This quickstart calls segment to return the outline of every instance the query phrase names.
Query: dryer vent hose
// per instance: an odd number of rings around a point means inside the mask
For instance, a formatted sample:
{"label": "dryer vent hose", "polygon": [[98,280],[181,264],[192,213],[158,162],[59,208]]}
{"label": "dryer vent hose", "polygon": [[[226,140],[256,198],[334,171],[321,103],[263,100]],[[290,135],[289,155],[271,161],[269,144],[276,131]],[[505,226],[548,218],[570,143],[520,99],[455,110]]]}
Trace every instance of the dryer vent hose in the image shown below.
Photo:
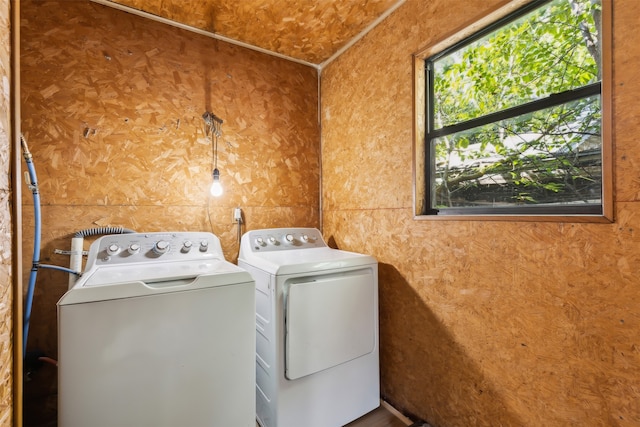
{"label": "dryer vent hose", "polygon": [[125,234],[134,233],[135,231],[121,227],[100,227],[96,228],[88,229],[77,231],[74,236],[76,238],[82,237],[82,238],[90,236],[100,235],[119,234]]}

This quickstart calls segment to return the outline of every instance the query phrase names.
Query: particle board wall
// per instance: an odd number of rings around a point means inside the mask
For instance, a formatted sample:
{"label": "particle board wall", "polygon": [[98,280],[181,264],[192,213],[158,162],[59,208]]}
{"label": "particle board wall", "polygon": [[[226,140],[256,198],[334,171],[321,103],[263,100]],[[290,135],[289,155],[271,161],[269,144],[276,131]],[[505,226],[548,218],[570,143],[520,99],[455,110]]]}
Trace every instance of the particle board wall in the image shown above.
{"label": "particle board wall", "polygon": [[636,137],[640,130],[638,62],[640,51],[636,29],[640,3],[634,0],[616,0],[613,5],[614,45],[613,60],[616,223],[608,224],[441,221],[417,221],[413,219],[412,180],[412,54],[464,27],[508,1],[409,0],[379,26],[322,71],[322,97],[323,233],[343,249],[370,253],[380,261],[381,390],[384,398],[402,411],[438,427],[469,426],[640,426],[640,282],[636,271],[640,261],[640,181],[637,174],[640,157]]}
{"label": "particle board wall", "polygon": [[0,0],[0,77],[2,84],[0,91],[0,426],[7,427],[11,426],[13,422],[13,382],[12,375],[13,371],[12,318],[13,297],[12,292],[12,263],[13,257],[11,252],[12,242],[11,195],[10,173],[11,151],[10,147],[11,135],[11,39],[11,8],[9,0]]}
{"label": "particle board wall", "polygon": [[[68,250],[74,231],[101,226],[121,226],[139,231],[210,231],[219,236],[227,260],[235,261],[238,253],[237,228],[232,222],[233,207],[243,208],[246,230],[269,226],[319,226],[319,146],[317,70],[228,44],[87,1],[26,1],[22,2],[21,36],[22,128],[34,157],[42,201],[42,262],[68,267],[69,257],[55,253],[55,249]],[[28,347],[56,357],[56,303],[67,288],[67,274],[41,269],[37,281]],[[55,373],[46,365],[33,375],[25,395],[40,411],[27,411],[27,426],[37,414],[49,418],[55,410]],[[218,162],[225,193],[219,199],[208,196],[212,170],[212,146],[203,133],[205,109],[224,119]],[[24,277],[28,276],[33,232],[33,208],[29,190],[24,187]],[[85,239],[86,249],[92,239]]]}
{"label": "particle board wall", "polygon": [[319,64],[330,58],[337,49],[345,45],[387,10],[399,0],[334,0],[330,1],[268,0],[249,0],[235,1],[213,0],[191,0],[187,8],[182,1],[150,0],[113,0],[111,1],[242,42],[314,64]]}

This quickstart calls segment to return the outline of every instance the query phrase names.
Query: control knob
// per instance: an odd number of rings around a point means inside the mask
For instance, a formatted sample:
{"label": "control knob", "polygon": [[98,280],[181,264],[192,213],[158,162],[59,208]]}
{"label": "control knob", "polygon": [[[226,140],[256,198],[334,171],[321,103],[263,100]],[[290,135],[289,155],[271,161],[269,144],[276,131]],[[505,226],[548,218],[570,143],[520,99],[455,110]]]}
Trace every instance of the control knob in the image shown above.
{"label": "control knob", "polygon": [[130,244],[127,250],[129,254],[135,254],[139,252],[141,247],[140,245],[136,243],[131,243],[133,244]]}
{"label": "control knob", "polygon": [[294,242],[294,236],[291,234],[286,234],[285,237],[285,242],[289,244],[293,244]]}
{"label": "control knob", "polygon": [[255,243],[259,246],[265,246],[266,243],[265,243],[263,238],[261,237],[259,237],[255,239]]}
{"label": "control knob", "polygon": [[114,243],[113,243],[109,245],[106,250],[108,255],[114,255],[118,253],[120,249],[119,245]]}
{"label": "control knob", "polygon": [[207,240],[202,240],[200,243],[199,251],[200,250],[202,252],[206,252],[208,249],[208,244],[209,244]]}
{"label": "control knob", "polygon": [[183,243],[181,251],[184,253],[186,253],[190,251],[192,247],[192,242],[188,240],[184,242]]}
{"label": "control knob", "polygon": [[271,236],[268,238],[268,242],[273,245],[276,245],[277,243],[277,239],[275,237]]}
{"label": "control knob", "polygon": [[169,250],[170,246],[169,242],[162,240],[160,240],[154,244],[153,251],[155,253],[158,255],[161,255],[165,253]]}

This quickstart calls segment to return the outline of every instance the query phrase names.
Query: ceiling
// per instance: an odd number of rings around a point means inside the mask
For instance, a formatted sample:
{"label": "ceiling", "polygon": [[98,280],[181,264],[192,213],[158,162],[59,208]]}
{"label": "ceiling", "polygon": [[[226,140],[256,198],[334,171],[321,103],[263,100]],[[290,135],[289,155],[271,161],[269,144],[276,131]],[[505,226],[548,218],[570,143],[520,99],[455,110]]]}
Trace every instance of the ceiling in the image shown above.
{"label": "ceiling", "polygon": [[187,0],[91,0],[97,3],[121,9],[237,44],[316,67],[321,68],[357,41],[406,0]]}

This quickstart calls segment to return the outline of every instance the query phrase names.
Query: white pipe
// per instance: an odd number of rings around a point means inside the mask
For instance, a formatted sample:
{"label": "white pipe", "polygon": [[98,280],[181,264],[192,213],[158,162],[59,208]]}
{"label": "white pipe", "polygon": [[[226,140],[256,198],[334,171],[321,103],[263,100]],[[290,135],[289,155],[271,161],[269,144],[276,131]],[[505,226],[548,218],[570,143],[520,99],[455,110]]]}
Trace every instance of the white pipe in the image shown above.
{"label": "white pipe", "polygon": [[[80,237],[73,237],[71,241],[70,260],[70,270],[81,272],[82,268],[83,244],[84,239],[81,235]],[[70,289],[74,286],[78,276],[71,274],[69,274],[68,289]]]}
{"label": "white pipe", "polygon": [[[132,233],[135,231],[119,227],[101,227],[97,228],[87,229],[76,232],[72,239],[70,257],[71,270],[77,272],[82,272],[83,243],[84,237],[89,236],[115,234],[121,234]],[[68,288],[71,289],[75,284],[77,277],[73,273],[69,278]]]}

